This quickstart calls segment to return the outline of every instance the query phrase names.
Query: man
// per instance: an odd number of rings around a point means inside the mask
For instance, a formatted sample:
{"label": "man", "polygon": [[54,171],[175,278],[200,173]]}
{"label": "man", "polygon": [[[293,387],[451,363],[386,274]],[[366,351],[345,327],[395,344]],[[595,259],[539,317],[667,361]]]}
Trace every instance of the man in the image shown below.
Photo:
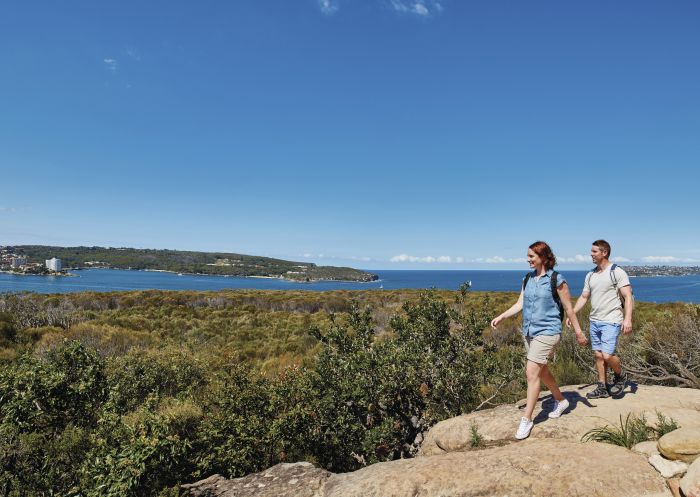
{"label": "man", "polygon": [[[574,313],[578,313],[591,297],[590,330],[590,342],[596,358],[596,367],[599,381],[596,388],[585,396],[590,399],[595,399],[618,395],[624,390],[627,380],[627,374],[622,368],[620,360],[615,354],[619,333],[628,334],[632,332],[632,314],[634,303],[629,277],[623,269],[612,264],[609,260],[611,249],[609,243],[604,240],[597,240],[592,243],[591,258],[596,267],[586,275],[583,291],[574,308]],[[614,371],[614,380],[608,391],[606,383],[607,366]]]}

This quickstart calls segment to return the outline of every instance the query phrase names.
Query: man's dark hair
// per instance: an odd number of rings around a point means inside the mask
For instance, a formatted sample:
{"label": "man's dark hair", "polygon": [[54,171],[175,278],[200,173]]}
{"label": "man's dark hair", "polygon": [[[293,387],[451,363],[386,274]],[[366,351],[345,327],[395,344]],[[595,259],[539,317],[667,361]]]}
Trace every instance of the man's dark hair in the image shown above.
{"label": "man's dark hair", "polygon": [[611,253],[611,249],[610,244],[606,241],[602,239],[593,242],[591,245],[596,246],[602,250],[607,252],[606,258],[610,258]]}

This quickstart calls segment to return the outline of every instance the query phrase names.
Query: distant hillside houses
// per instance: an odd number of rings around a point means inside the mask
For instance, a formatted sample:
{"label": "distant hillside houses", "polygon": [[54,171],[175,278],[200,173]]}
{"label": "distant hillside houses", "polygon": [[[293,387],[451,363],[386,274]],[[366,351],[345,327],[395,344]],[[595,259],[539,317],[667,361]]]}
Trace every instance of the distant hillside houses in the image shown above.
{"label": "distant hillside houses", "polygon": [[15,256],[10,258],[10,267],[16,269],[26,265],[27,261],[26,257],[19,256]]}

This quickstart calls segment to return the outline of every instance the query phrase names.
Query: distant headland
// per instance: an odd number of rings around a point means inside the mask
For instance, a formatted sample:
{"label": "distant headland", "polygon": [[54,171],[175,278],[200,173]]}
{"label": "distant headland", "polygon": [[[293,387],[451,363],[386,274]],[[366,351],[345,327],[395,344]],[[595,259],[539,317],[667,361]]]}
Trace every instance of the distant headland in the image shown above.
{"label": "distant headland", "polygon": [[629,276],[643,277],[664,276],[683,276],[700,275],[700,266],[633,266],[627,265],[623,267]]}
{"label": "distant headland", "polygon": [[60,259],[64,269],[77,270],[91,268],[100,268],[167,271],[177,273],[247,277],[262,277],[277,278],[301,282],[318,281],[348,281],[359,282],[374,281],[378,279],[378,275],[347,267],[321,266],[308,262],[297,262],[259,256],[217,252],[202,252],[171,250],[101,247],[66,247],[35,245],[19,245],[10,247],[2,247],[3,251],[19,254],[29,263],[55,258]]}

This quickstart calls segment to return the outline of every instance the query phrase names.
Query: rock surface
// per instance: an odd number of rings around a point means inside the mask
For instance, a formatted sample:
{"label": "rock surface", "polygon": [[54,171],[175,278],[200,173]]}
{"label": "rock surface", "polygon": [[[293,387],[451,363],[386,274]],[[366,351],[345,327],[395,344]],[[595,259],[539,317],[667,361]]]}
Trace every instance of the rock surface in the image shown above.
{"label": "rock surface", "polygon": [[[606,444],[548,440],[532,440],[489,449],[467,452],[461,452],[376,464],[352,473],[333,475],[317,497],[466,497],[489,496],[513,497],[598,496],[632,497],[671,496],[664,479],[648,465],[644,458],[623,448]],[[619,478],[623,474],[630,478]]]}
{"label": "rock surface", "polygon": [[[655,386],[638,386],[632,392],[628,386],[623,397],[591,400],[585,398],[585,393],[594,387],[569,386],[560,388],[572,406],[558,419],[549,419],[546,414],[552,409],[553,400],[548,392],[543,392],[535,410],[535,425],[529,438],[552,438],[578,441],[589,430],[607,425],[619,426],[621,415],[624,419],[628,413],[645,415],[650,424],[655,423],[657,411],[676,420],[682,428],[700,428],[700,390]],[[469,430],[472,422],[476,423],[479,432],[486,441],[512,440],[523,411],[524,401],[511,405],[506,405],[449,419],[436,424],[427,434],[421,448],[422,454],[428,455],[468,449],[470,439]]]}
{"label": "rock surface", "polygon": [[656,441],[647,441],[645,442],[641,442],[633,446],[631,449],[634,452],[645,455],[649,457],[653,455],[659,454],[659,452]]}
{"label": "rock surface", "polygon": [[665,478],[672,478],[676,476],[682,475],[688,470],[688,465],[681,461],[670,460],[666,459],[659,454],[656,454],[649,457],[648,462]]}
{"label": "rock surface", "polygon": [[[628,413],[645,414],[650,424],[655,421],[657,411],[676,420],[682,428],[700,428],[700,390],[642,386],[618,399],[586,400],[585,393],[589,388],[571,386],[562,388],[572,407],[559,419],[548,419],[547,414],[553,403],[550,395],[543,395],[536,411],[536,423],[529,440],[515,443],[513,436],[522,412],[521,404],[507,405],[462,416],[438,423],[427,434],[419,457],[375,464],[351,473],[333,474],[307,463],[281,464],[260,473],[228,481],[217,475],[197,483],[183,486],[192,496],[209,497],[420,497],[560,497],[673,497],[665,479],[647,462],[649,452],[653,452],[653,443],[638,447],[645,455],[617,446],[593,442],[580,443],[581,436],[591,429],[609,425],[617,426]],[[680,484],[687,496],[700,497],[700,458],[692,464]],[[469,450],[471,423],[476,423],[479,433],[491,448]]]}
{"label": "rock surface", "polygon": [[680,484],[681,489],[686,497],[700,497],[700,458],[694,461],[689,467],[684,477],[681,479]]}
{"label": "rock surface", "polygon": [[194,497],[247,497],[251,496],[260,497],[315,497],[331,473],[325,470],[314,467],[311,463],[305,462],[287,464],[279,464],[270,468],[265,471],[240,478],[228,480],[218,474],[195,483],[180,486]]}
{"label": "rock surface", "polygon": [[[658,444],[659,451],[668,459],[676,460],[680,460],[691,463],[700,456],[700,427],[682,426],[678,429],[666,434],[659,439]],[[700,418],[700,413],[697,414]]]}
{"label": "rock surface", "polygon": [[[229,481],[218,476],[190,485],[183,486],[192,496],[207,497],[292,497],[475,497],[479,496],[508,497],[556,497],[565,496],[598,497],[668,497],[672,495],[662,477],[640,456],[623,448],[606,444],[548,440],[532,440],[489,449],[454,453],[375,464],[351,473],[330,474],[307,463],[293,465],[281,464],[260,473]],[[619,478],[622,473],[630,478]]]}

